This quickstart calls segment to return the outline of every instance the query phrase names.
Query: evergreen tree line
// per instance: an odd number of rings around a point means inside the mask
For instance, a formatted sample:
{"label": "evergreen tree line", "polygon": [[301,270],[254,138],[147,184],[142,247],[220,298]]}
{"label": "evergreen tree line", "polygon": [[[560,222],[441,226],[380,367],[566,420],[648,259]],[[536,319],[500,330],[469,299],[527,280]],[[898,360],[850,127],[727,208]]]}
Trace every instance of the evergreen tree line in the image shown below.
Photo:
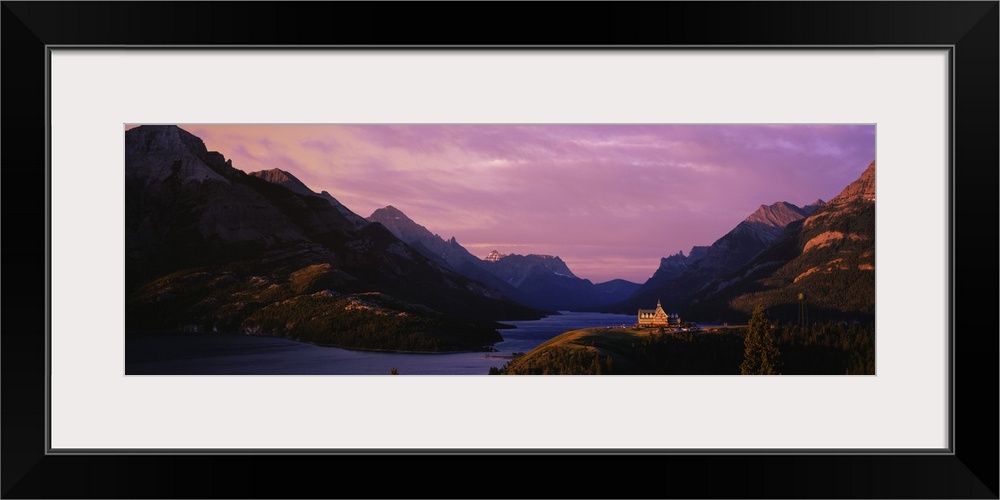
{"label": "evergreen tree line", "polygon": [[841,321],[814,322],[803,327],[794,323],[782,323],[775,325],[773,336],[782,352],[785,367],[783,373],[799,374],[812,373],[860,375],[875,375],[875,354],[876,336],[874,323],[868,323]]}
{"label": "evergreen tree line", "polygon": [[806,324],[786,323],[771,323],[759,304],[754,310],[744,336],[744,355],[740,367],[740,374],[828,374],[873,375],[875,371],[875,335],[874,324],[855,321],[829,321]]}
{"label": "evergreen tree line", "polygon": [[516,357],[500,368],[492,367],[488,374],[533,375],[606,375],[615,373],[614,361],[610,355],[601,354],[599,351],[585,348],[563,348],[559,349],[551,349],[532,357],[530,362],[518,362],[520,357]]}

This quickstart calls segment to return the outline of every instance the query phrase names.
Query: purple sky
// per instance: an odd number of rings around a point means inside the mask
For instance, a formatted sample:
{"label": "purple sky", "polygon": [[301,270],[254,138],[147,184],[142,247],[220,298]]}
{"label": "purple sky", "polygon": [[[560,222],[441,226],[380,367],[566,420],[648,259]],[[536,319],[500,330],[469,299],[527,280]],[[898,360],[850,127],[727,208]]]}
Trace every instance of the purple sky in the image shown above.
{"label": "purple sky", "polygon": [[762,205],[784,200],[801,206],[820,198],[827,201],[860,175],[875,157],[875,126],[641,125],[361,125],[180,125],[247,172],[276,167],[291,172],[316,192],[326,190],[357,214],[367,218],[375,209],[391,204],[444,239],[452,237],[480,258],[494,248],[504,253],[559,255],[578,276],[600,282],[619,277],[642,283],[657,269],[660,258],[697,245],[709,245]]}

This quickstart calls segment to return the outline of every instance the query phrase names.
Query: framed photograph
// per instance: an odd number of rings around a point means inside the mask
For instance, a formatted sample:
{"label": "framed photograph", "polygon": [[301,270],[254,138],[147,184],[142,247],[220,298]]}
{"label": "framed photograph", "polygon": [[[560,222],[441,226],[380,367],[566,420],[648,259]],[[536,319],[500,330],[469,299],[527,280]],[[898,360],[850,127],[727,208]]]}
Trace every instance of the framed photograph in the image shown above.
{"label": "framed photograph", "polygon": [[[37,292],[8,300],[7,306],[44,312],[44,325],[4,329],[4,496],[300,496],[280,478],[314,461],[349,472],[426,458],[471,474],[513,455],[533,463],[545,455],[645,475],[626,496],[997,497],[996,451],[995,418],[996,337],[982,314],[958,313],[959,290],[984,292],[956,275],[966,262],[995,262],[995,238],[956,234],[961,220],[994,230],[997,168],[997,3],[663,4],[665,18],[629,12],[649,41],[620,47],[573,32],[562,42],[519,47],[453,32],[463,45],[407,45],[346,28],[317,40],[303,38],[319,20],[319,5],[3,3],[5,94],[40,96],[28,109],[4,106],[7,186],[44,185],[44,200],[8,192],[8,231],[35,243],[43,276]],[[334,26],[375,18],[380,29],[406,25],[408,6],[378,14],[366,5],[335,6]],[[419,486],[419,471],[404,471],[374,496],[459,495],[458,486]],[[223,490],[197,491],[171,481],[130,481],[110,459],[125,463],[131,477],[159,477],[167,460],[174,472],[210,480]],[[617,486],[552,484],[545,494],[622,496]],[[249,485],[238,480],[246,454],[276,472]],[[695,31],[689,20],[727,9],[707,31]],[[677,491],[661,482],[665,466],[676,472]],[[82,485],[70,479],[83,467],[95,478]],[[719,472],[746,479],[716,485]],[[604,15],[584,5],[580,15]]]}
{"label": "framed photograph", "polygon": [[[125,126],[125,375],[742,375],[876,375],[876,124],[439,124],[130,124]],[[656,56],[641,65],[685,66],[683,57],[671,60]],[[379,64],[398,64],[375,54]],[[321,65],[343,66],[325,57]]]}

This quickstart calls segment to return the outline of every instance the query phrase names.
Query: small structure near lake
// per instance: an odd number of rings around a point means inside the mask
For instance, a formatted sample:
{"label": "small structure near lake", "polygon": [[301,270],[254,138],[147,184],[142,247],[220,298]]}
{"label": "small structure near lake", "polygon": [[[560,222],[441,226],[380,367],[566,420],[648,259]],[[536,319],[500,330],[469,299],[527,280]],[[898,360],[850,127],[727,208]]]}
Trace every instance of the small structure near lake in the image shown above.
{"label": "small structure near lake", "polygon": [[658,299],[655,309],[638,309],[638,327],[679,327],[681,324],[681,320],[678,314],[667,314],[663,308],[661,303]]}

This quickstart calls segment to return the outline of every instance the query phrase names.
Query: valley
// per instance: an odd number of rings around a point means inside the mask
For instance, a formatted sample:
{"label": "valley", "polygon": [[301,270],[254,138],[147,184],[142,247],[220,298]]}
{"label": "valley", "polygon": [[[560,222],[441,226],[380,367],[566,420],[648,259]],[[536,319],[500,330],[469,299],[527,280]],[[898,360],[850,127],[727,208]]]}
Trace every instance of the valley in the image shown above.
{"label": "valley", "polygon": [[[597,282],[582,277],[556,254],[501,252],[502,243],[475,243],[475,248],[495,247],[477,257],[455,236],[444,238],[394,205],[385,205],[363,218],[340,201],[350,194],[315,191],[289,170],[271,168],[244,173],[220,152],[209,151],[202,139],[175,125],[143,125],[125,131],[125,335],[134,345],[153,346],[155,337],[183,345],[187,335],[206,335],[226,345],[228,336],[265,337],[354,352],[416,353],[473,353],[510,363],[485,367],[504,374],[738,374],[746,328],[694,329],[694,325],[746,324],[755,308],[763,308],[778,340],[789,355],[789,373],[873,373],[875,298],[875,162],[826,203],[821,198],[801,206],[783,200],[761,205],[718,238],[663,257],[644,283],[618,278]],[[522,321],[561,324],[562,331],[549,331],[526,351],[500,352],[517,330],[508,327]],[[684,327],[636,329],[644,311],[662,301],[664,318],[684,317]],[[591,323],[580,314],[615,319],[612,323]],[[575,256],[573,266],[592,267]]]}

